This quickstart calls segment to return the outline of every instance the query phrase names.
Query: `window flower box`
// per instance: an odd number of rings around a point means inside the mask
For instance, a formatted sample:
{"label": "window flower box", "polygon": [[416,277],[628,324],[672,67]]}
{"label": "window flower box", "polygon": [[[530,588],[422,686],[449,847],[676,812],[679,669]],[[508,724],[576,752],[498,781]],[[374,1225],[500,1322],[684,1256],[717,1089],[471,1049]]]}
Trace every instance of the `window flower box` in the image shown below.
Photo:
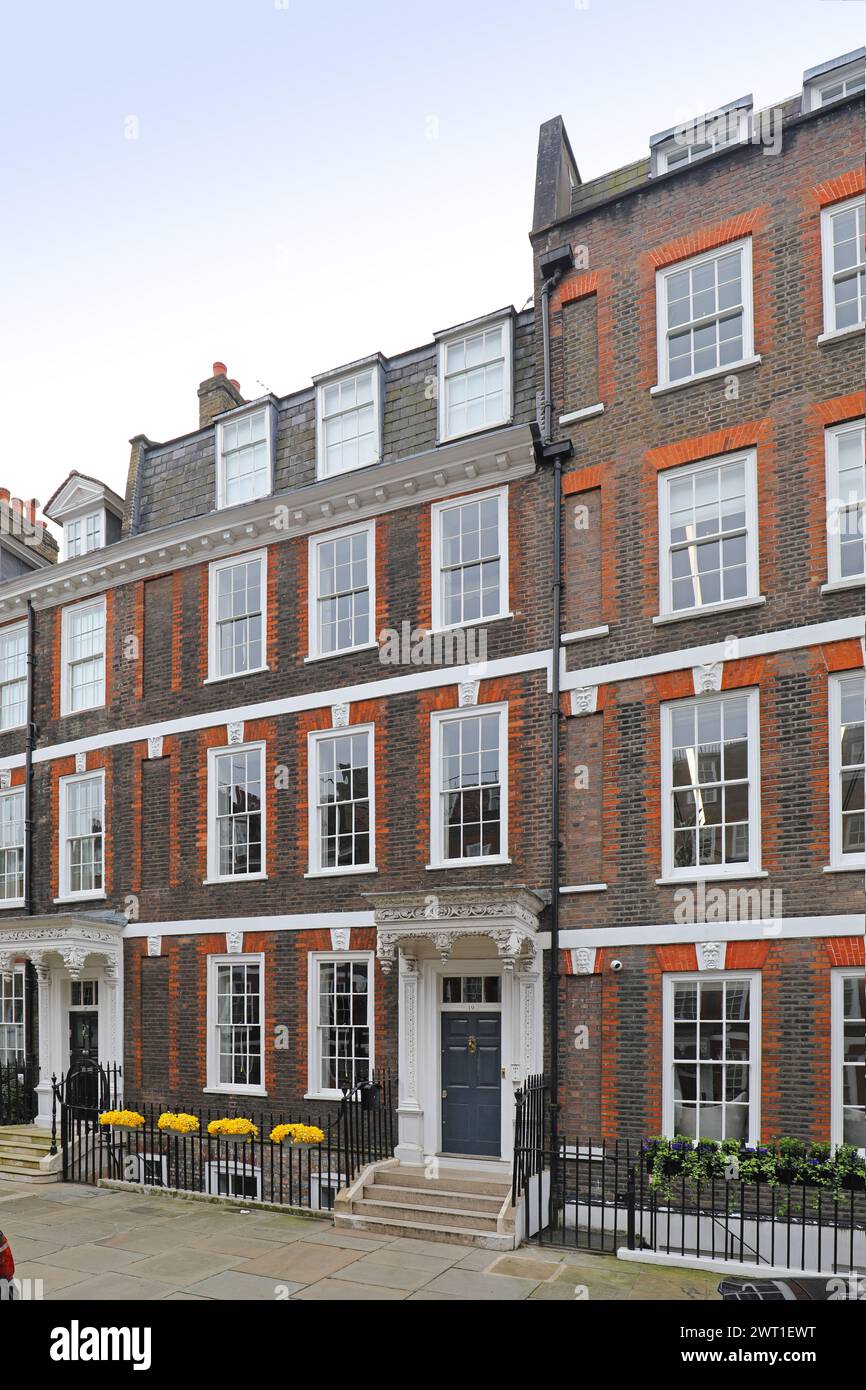
{"label": "window flower box", "polygon": [[318,1147],[324,1142],[325,1136],[324,1132],[316,1126],[309,1126],[299,1123],[275,1125],[269,1136],[272,1143],[279,1144],[289,1144],[293,1150],[310,1150]]}
{"label": "window flower box", "polygon": [[232,1119],[226,1118],[211,1121],[208,1125],[208,1135],[228,1143],[237,1144],[243,1144],[258,1137],[259,1131],[257,1126],[247,1119],[240,1117]]}

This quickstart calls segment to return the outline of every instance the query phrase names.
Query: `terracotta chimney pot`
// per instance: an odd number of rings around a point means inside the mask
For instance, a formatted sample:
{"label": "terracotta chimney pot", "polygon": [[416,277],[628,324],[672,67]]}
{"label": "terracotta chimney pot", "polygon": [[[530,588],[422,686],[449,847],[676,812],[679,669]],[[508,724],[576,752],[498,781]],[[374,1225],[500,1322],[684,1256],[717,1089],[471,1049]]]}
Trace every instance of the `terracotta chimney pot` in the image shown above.
{"label": "terracotta chimney pot", "polygon": [[226,366],[223,362],[217,361],[213,361],[213,375],[214,377],[222,375],[225,376],[227,372]]}

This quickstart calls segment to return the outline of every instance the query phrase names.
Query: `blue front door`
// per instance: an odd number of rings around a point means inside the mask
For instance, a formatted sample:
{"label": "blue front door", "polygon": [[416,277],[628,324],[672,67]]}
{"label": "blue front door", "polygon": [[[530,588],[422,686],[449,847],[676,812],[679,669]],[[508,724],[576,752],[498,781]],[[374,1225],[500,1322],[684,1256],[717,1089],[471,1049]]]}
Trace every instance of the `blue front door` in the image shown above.
{"label": "blue front door", "polygon": [[501,1157],[501,1017],[500,1013],[449,1012],[442,1015],[442,1153]]}

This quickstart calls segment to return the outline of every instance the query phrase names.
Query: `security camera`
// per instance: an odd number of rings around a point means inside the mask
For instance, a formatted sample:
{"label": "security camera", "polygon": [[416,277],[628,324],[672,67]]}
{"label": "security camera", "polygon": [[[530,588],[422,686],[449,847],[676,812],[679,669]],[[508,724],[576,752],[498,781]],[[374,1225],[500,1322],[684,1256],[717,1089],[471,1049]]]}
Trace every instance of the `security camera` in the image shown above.
{"label": "security camera", "polygon": [[623,963],[619,958],[611,959],[610,966],[611,971],[618,972],[622,970],[623,966]]}

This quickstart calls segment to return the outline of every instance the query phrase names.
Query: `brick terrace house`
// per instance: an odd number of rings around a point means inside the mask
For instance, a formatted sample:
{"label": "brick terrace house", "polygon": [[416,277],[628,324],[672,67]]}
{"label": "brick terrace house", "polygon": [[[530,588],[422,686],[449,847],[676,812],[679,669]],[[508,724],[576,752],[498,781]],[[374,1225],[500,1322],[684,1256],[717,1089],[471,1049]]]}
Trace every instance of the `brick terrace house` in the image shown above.
{"label": "brick terrace house", "polygon": [[651,136],[648,155],[626,168],[582,184],[561,118],[541,128],[533,237],[536,261],[563,243],[573,248],[576,268],[554,292],[551,329],[557,433],[575,446],[564,480],[563,709],[567,717],[562,756],[561,986],[564,1129],[589,1135],[798,1136],[864,1145],[863,813],[864,611],[864,50],[807,71],[801,92],[764,113],[747,96],[691,124]]}
{"label": "brick terrace house", "polygon": [[[656,1132],[863,1139],[863,430],[863,52],[806,73],[802,93],[763,114],[745,97],[688,129],[653,136],[647,159],[582,184],[561,119],[541,128],[533,237],[537,284],[545,255],[567,244],[576,265],[555,287],[550,310],[554,435],[574,446],[564,479],[562,634],[555,645],[551,620],[553,494],[539,459],[536,399],[544,380],[541,314],[507,310],[449,329],[415,352],[358,360],[287,396],[245,400],[220,362],[199,388],[199,428],[163,444],[135,437],[124,498],[93,478],[72,473],[44,509],[64,533],[63,558],[21,547],[0,588],[1,1058],[38,1058],[39,1125],[50,1122],[50,1076],[87,1056],[123,1061],[127,1096],[166,1104],[329,1114],[344,1087],[385,1063],[399,1074],[398,1157],[471,1156],[504,1172],[512,1148],[515,1087],[545,1065],[542,965],[550,915],[550,691],[556,669],[562,682],[560,981],[563,1130],[614,1137]],[[29,658],[36,743],[27,750]]]}
{"label": "brick terrace house", "polygon": [[[543,1064],[539,931],[549,857],[545,762],[550,660],[550,481],[536,467],[534,316],[507,309],[436,335],[433,343],[387,360],[378,353],[322,375],[293,395],[245,400],[221,362],[198,388],[199,427],[165,444],[134,438],[125,498],[79,472],[69,475],[44,510],[63,531],[62,559],[5,579],[0,595],[3,872],[0,908],[1,1059],[39,1058],[39,1126],[51,1122],[51,1077],[88,1057],[123,1062],[126,1095],[181,1106],[330,1114],[342,1091],[385,1064],[400,1075],[399,1156],[458,1151],[499,1161],[511,1155],[514,1085]],[[27,655],[33,653],[32,854],[25,855]],[[479,1057],[475,1082],[448,1101],[448,1068],[469,1049]]]}

